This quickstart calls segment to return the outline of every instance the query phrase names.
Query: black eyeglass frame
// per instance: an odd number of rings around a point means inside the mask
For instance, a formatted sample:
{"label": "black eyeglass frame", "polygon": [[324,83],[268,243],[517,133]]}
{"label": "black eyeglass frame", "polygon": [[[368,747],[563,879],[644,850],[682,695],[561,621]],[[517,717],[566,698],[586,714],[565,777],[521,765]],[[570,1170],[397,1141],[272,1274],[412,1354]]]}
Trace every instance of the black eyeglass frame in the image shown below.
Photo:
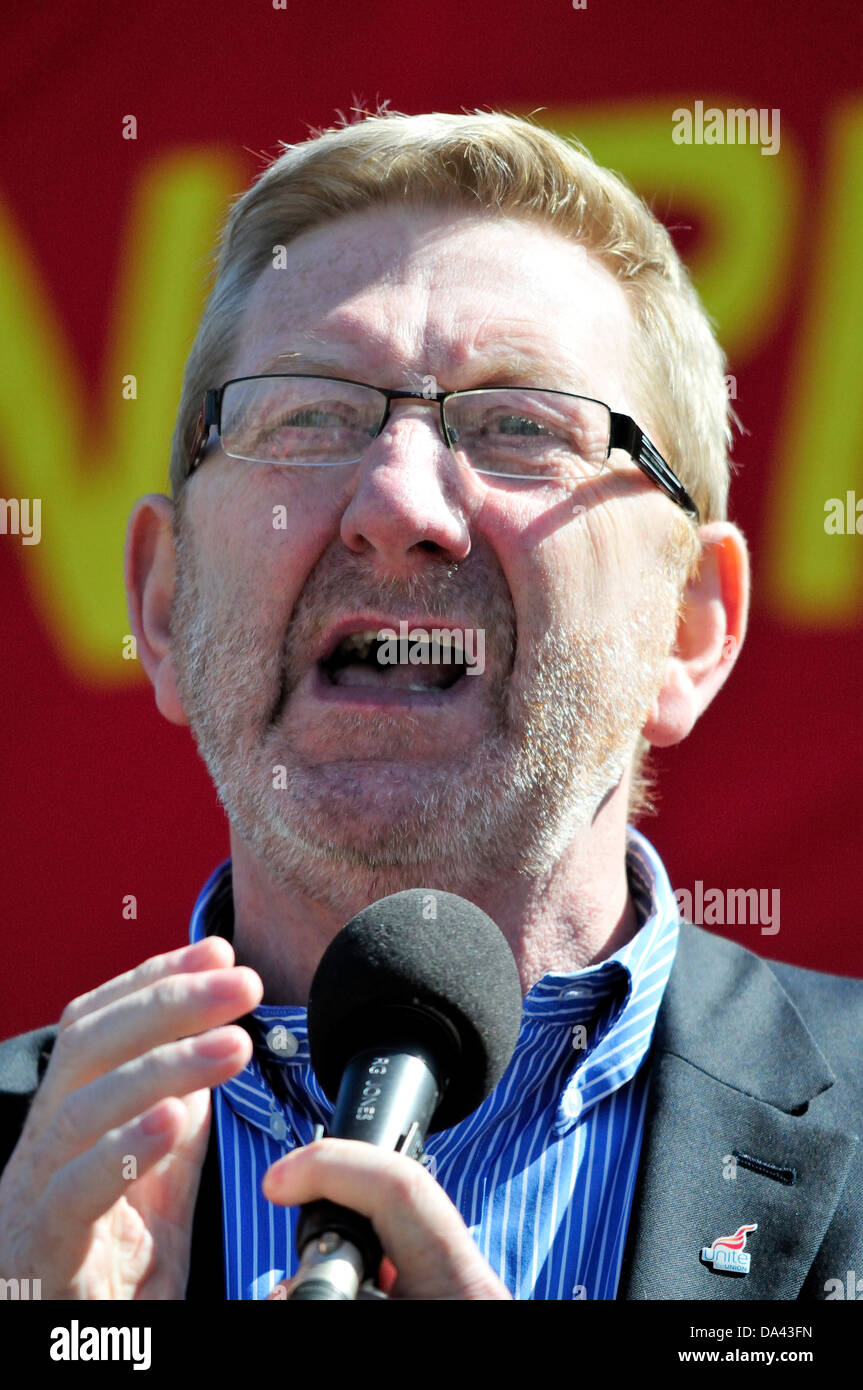
{"label": "black eyeglass frame", "polygon": [[698,524],[700,519],[697,506],[651,440],[631,417],[611,410],[604,402],[580,394],[547,388],[517,387],[499,385],[446,392],[429,393],[399,389],[388,390],[350,379],[322,377],[319,373],[266,373],[230,379],[217,388],[207,389],[196,425],[189,456],[189,477],[199,467],[209,446],[210,431],[215,428],[221,440],[221,413],[223,396],[227,387],[238,382],[269,379],[319,379],[363,387],[386,399],[384,412],[374,439],[382,433],[389,419],[392,401],[408,399],[438,404],[441,432],[447,446],[454,451],[456,446],[448,428],[444,409],[446,401],[454,397],[496,390],[527,390],[589,401],[602,406],[610,413],[610,432],[606,459],[614,448],[620,448],[629,454],[635,464],[673,501]]}

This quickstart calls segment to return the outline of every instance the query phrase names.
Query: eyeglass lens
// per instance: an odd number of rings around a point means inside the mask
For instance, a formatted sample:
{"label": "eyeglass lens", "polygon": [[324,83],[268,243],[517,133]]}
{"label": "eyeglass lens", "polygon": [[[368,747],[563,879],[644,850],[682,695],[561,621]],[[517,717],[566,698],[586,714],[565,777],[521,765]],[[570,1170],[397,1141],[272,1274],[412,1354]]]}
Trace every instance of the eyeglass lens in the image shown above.
{"label": "eyeglass lens", "polygon": [[[457,393],[444,403],[445,421],[456,456],[478,471],[516,477],[555,478],[579,473],[594,474],[601,470],[609,448],[610,412],[602,403],[561,393],[520,388],[488,388]],[[374,388],[320,377],[261,377],[227,383],[222,400],[221,433],[225,453],[244,460],[305,465],[332,465],[357,461],[380,431],[386,412],[386,397]]]}

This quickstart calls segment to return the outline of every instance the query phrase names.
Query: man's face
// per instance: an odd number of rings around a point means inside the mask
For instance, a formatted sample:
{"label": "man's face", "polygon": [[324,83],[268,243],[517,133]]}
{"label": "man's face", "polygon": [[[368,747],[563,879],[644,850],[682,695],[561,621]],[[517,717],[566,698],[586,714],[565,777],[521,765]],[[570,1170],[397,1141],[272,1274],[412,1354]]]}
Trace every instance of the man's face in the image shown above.
{"label": "man's face", "polygon": [[[683,520],[624,454],[592,481],[534,482],[480,476],[456,459],[441,439],[435,403],[395,401],[388,426],[357,463],[332,467],[294,467],[234,461],[215,448],[186,487],[171,635],[182,703],[234,828],[274,879],[342,907],[366,891],[379,893],[421,883],[465,892],[508,873],[546,873],[624,775],[674,641],[681,577]],[[634,328],[627,301],[613,276],[583,249],[543,226],[513,219],[392,207],[351,215],[307,233],[288,246],[287,268],[264,270],[248,298],[229,376],[294,370],[349,378],[382,387],[440,391],[501,384],[556,388],[592,396],[639,418],[629,393],[628,365]],[[403,619],[412,627],[483,629],[486,668],[442,688],[446,668],[365,666],[337,644],[355,631],[398,628]]]}

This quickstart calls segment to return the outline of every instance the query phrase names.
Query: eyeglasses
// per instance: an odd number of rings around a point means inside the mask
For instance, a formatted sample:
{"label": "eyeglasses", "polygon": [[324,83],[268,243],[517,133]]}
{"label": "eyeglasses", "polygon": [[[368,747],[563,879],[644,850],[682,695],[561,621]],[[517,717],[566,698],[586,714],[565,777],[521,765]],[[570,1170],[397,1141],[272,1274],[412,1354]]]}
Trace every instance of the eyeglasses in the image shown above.
{"label": "eyeglasses", "polygon": [[439,393],[381,389],[350,380],[301,374],[278,374],[237,378],[206,392],[190,452],[190,474],[200,465],[207,450],[211,429],[217,429],[225,455],[239,460],[302,467],[343,465],[358,461],[387,425],[393,400],[411,399],[439,405],[442,438],[461,463],[486,476],[538,481],[588,478],[600,474],[613,448],[623,449],[643,472],[696,522],[700,519],[696,504],[647,436],[632,419],[591,398],[560,391],[517,387],[491,387]]}

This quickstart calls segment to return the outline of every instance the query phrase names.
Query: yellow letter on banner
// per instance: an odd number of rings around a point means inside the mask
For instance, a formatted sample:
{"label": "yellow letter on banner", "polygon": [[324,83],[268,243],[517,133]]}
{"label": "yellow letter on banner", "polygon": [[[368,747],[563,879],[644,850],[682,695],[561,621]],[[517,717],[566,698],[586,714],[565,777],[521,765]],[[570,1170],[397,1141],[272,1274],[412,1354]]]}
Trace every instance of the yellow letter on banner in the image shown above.
{"label": "yellow letter on banner", "polygon": [[[140,677],[139,664],[118,659],[119,644],[129,625],[122,579],[122,552],[127,516],[137,495],[165,490],[171,438],[185,358],[198,321],[219,217],[238,174],[224,159],[198,153],[167,157],[147,177],[130,223],[125,270],[107,361],[99,420],[85,420],[83,386],[46,293],[7,212],[0,208],[0,371],[1,493],[43,499],[44,543],[28,552],[27,573],[46,623],[67,663],[87,679],[112,683]],[[141,387],[137,400],[124,400],[117,384],[133,373]]]}
{"label": "yellow letter on banner", "polygon": [[[799,185],[797,156],[791,139],[783,133],[780,157],[763,159],[759,144],[707,146],[675,143],[673,113],[693,103],[677,97],[630,106],[542,112],[536,119],[564,136],[577,138],[597,161],[621,174],[664,220],[673,208],[672,223],[688,212],[697,214],[706,231],[690,269],[703,303],[715,322],[719,341],[735,365],[770,332],[787,290],[789,256],[794,241]],[[741,101],[704,98],[704,106],[739,107]],[[740,407],[745,417],[746,401]]]}
{"label": "yellow letter on banner", "polygon": [[821,624],[857,621],[863,589],[863,542],[857,534],[831,534],[825,527],[825,505],[832,499],[841,499],[843,511],[848,490],[863,496],[863,366],[863,103],[857,102],[842,109],[833,124],[825,197],[820,201],[820,229],[813,251],[806,251],[804,262],[810,296],[798,358],[786,396],[787,410],[782,446],[773,472],[769,564],[769,592],[784,617]]}

